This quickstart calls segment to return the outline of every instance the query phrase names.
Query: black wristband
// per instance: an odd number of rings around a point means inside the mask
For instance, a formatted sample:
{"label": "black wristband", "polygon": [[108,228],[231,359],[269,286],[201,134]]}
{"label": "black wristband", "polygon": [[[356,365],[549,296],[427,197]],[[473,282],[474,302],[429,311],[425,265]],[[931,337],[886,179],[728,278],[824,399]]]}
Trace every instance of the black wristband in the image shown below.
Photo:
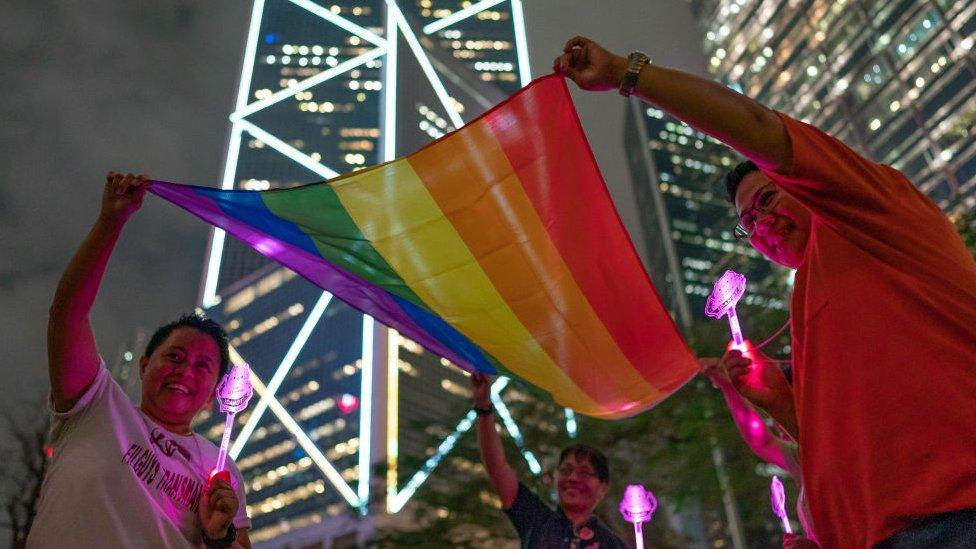
{"label": "black wristband", "polygon": [[236,529],[232,522],[227,529],[227,533],[223,538],[217,539],[213,539],[208,537],[205,531],[201,528],[201,535],[204,545],[209,548],[219,549],[223,549],[231,546],[236,539]]}
{"label": "black wristband", "polygon": [[486,408],[481,408],[476,405],[473,408],[478,416],[484,416],[491,415],[494,410],[490,405]]}

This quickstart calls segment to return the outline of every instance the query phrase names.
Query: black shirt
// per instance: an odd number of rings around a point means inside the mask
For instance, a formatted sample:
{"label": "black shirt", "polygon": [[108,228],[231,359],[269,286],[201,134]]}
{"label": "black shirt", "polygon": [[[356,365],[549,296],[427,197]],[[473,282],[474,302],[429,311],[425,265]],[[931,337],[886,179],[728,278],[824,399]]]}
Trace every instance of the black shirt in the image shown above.
{"label": "black shirt", "polygon": [[519,483],[517,495],[511,507],[505,511],[519,534],[522,549],[627,549],[628,546],[594,515],[581,528],[575,528],[560,508],[552,510],[524,485]]}

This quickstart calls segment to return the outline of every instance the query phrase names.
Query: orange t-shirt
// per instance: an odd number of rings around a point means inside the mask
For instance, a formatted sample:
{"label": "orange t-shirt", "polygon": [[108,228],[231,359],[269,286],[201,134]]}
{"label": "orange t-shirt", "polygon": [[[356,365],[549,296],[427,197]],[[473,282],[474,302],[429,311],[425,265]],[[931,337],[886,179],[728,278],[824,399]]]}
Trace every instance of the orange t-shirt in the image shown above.
{"label": "orange t-shirt", "polygon": [[896,169],[871,162],[814,127],[781,115],[792,142],[793,165],[782,174],[766,172],[780,187],[812,211],[812,228],[803,266],[797,271],[791,306],[793,342],[794,386],[804,483],[815,528],[824,547],[868,547],[911,525],[923,516],[976,506],[976,263],[943,213]]}

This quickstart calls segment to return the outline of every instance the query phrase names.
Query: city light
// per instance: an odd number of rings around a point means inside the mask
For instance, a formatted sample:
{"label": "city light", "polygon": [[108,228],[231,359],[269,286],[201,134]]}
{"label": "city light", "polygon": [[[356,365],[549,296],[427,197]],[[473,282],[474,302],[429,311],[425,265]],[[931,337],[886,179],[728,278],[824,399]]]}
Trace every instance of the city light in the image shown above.
{"label": "city light", "polygon": [[[402,3],[391,0],[381,4],[383,26],[346,18],[347,8],[304,0],[288,0],[289,14],[306,12],[310,19],[351,33],[343,44],[311,43],[291,36],[272,14],[282,7],[260,0],[253,4],[240,80],[230,122],[227,156],[220,184],[222,189],[247,188],[253,190],[275,189],[284,177],[280,166],[291,165],[328,180],[348,170],[397,157],[397,127],[405,117],[417,117],[416,110],[399,105],[401,55],[415,56],[423,75],[411,84],[428,86],[436,98],[437,112],[426,118],[430,135],[441,135],[464,125],[465,106],[448,92],[442,66],[431,61],[425,35],[441,32],[461,36],[460,31],[449,28],[500,4],[511,8],[512,26],[505,38],[467,40],[470,49],[492,53],[515,49],[512,57],[463,61],[468,68],[504,82],[527,84],[530,78],[521,1],[483,0],[415,28],[401,12]],[[388,505],[393,513],[407,503],[471,424],[471,418],[462,418],[455,433],[437,444],[437,453],[398,490],[398,333],[387,329],[386,382],[374,390],[377,372],[374,358],[376,326],[372,318],[363,316],[360,368],[345,362],[336,375],[360,375],[358,392],[329,391],[329,381],[282,390],[282,386],[307,365],[295,363],[314,328],[331,318],[325,312],[331,296],[324,292],[313,306],[300,302],[295,305],[308,312],[299,331],[264,384],[256,373],[251,376],[259,398],[228,452],[242,463],[270,463],[272,468],[258,483],[266,490],[300,462],[318,468],[347,504],[365,515],[369,508],[373,445],[385,421]],[[222,271],[236,272],[238,257],[223,252],[230,243],[222,230],[212,231],[200,301],[205,310],[227,302],[217,314],[232,315],[225,323],[245,350],[293,316],[294,305],[278,314],[260,313],[261,322],[247,318],[260,296],[279,290],[282,281],[250,280],[247,284],[259,290],[241,291],[236,279],[227,282]],[[376,122],[323,127],[323,134],[346,140],[338,153],[309,139],[307,135],[286,135],[268,123],[269,108],[295,109],[297,115],[342,117],[343,101],[320,94],[341,82],[353,95],[352,105],[378,105]],[[262,499],[257,518],[323,492],[325,484],[304,484]],[[498,407],[507,427],[533,471],[542,471],[537,459],[525,448],[518,429],[503,402]],[[279,523],[256,527],[254,540],[307,523],[308,515],[290,516]],[[248,440],[264,440],[284,431],[295,438],[286,446],[280,438],[256,454],[247,455]],[[280,154],[272,162],[285,161],[266,172],[254,165],[268,150]],[[358,438],[351,438],[339,420],[358,411]],[[312,391],[321,399],[291,412],[285,407]],[[312,429],[308,419],[331,409],[340,416]],[[336,459],[358,453],[355,467],[336,468]],[[301,450],[308,455],[277,467],[272,463]],[[340,432],[346,438],[328,448],[317,446]],[[495,102],[475,93],[476,107],[487,108]],[[575,426],[575,418],[567,410],[567,429]],[[327,514],[331,516],[340,511],[331,505]],[[398,48],[400,36],[409,47]],[[488,20],[498,21],[497,11]]]}

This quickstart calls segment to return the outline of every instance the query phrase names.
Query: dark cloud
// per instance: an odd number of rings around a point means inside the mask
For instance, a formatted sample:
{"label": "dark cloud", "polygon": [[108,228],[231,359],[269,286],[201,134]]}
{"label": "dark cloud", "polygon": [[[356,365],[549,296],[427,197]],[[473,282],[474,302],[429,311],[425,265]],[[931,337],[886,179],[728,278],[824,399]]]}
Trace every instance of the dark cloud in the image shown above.
{"label": "dark cloud", "polygon": [[[0,105],[0,155],[0,311],[0,345],[4,350],[0,374],[6,381],[3,391],[43,392],[46,388],[45,339],[48,306],[60,273],[96,216],[105,170],[138,170],[167,179],[212,185],[220,173],[227,131],[227,112],[232,104],[250,9],[240,2],[231,0],[137,2],[97,0],[85,2],[27,2],[6,2],[0,25],[0,65],[5,93]],[[113,357],[139,326],[152,326],[194,306],[208,233],[204,225],[151,197],[125,230],[108,270],[92,318],[102,353]]]}

